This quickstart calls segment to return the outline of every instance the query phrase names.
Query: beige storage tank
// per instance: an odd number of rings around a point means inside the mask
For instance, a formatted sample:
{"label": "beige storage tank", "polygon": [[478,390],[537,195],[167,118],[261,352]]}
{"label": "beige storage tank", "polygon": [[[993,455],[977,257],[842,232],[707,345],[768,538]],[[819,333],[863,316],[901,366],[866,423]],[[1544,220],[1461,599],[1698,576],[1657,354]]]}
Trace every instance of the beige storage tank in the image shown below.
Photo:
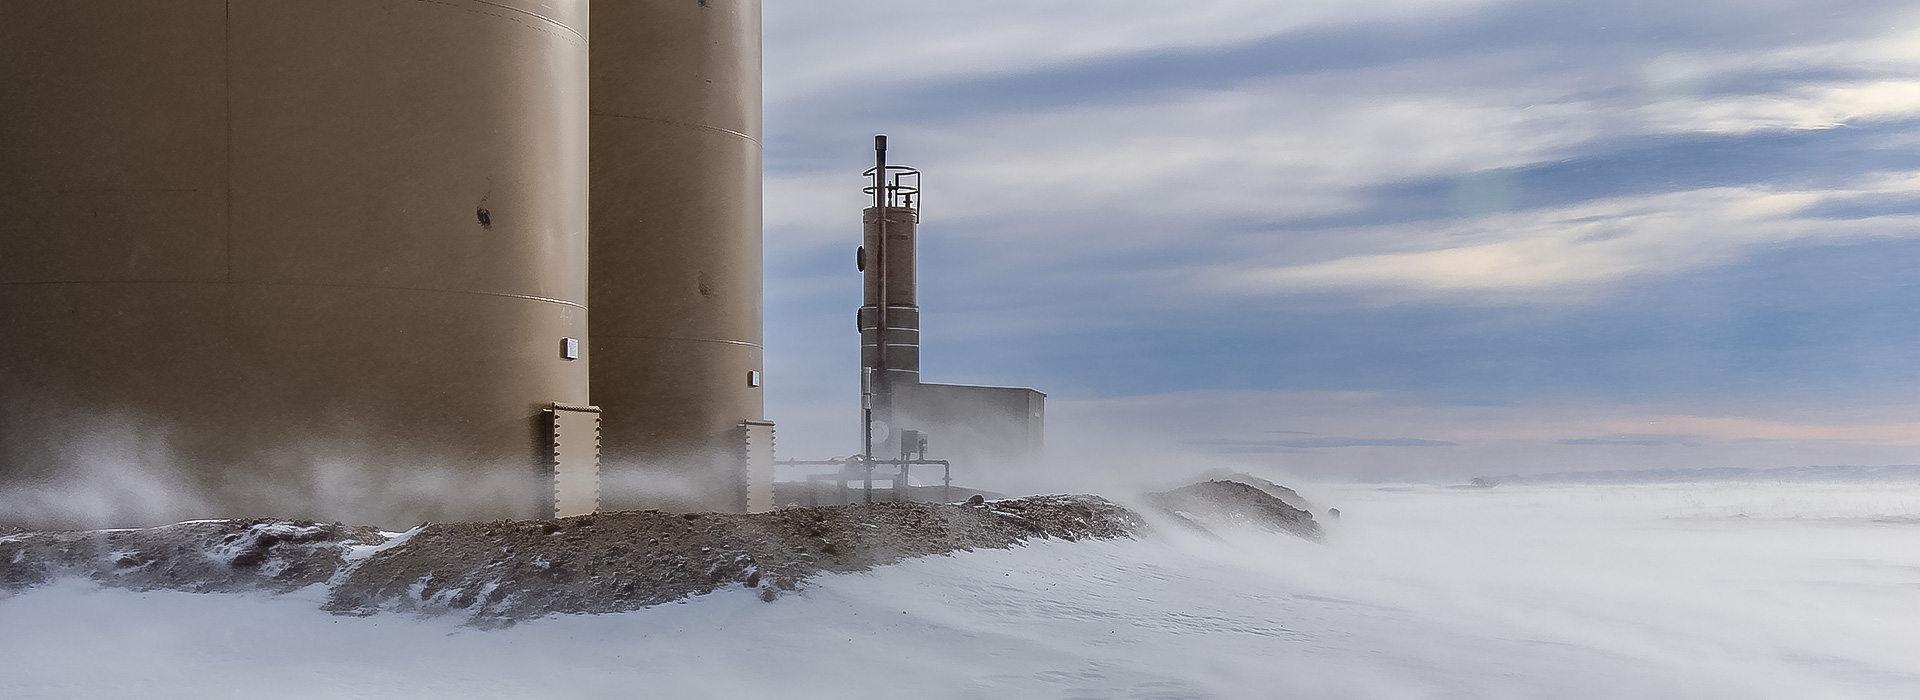
{"label": "beige storage tank", "polygon": [[[588,402],[587,352],[567,360],[567,339],[587,340],[587,2],[583,0],[167,0],[0,1],[0,285],[0,519],[37,525],[133,526],[191,517],[275,516],[406,526],[428,519],[530,517],[542,514],[543,408]],[[744,266],[698,272],[701,284],[757,299],[757,282],[736,281]],[[757,223],[743,204],[729,212]]]}
{"label": "beige storage tank", "polygon": [[756,0],[636,0],[596,5],[592,38],[591,288],[594,402],[602,407],[602,507],[743,510],[746,500],[747,429],[763,429],[761,317],[761,124],[760,3]]}

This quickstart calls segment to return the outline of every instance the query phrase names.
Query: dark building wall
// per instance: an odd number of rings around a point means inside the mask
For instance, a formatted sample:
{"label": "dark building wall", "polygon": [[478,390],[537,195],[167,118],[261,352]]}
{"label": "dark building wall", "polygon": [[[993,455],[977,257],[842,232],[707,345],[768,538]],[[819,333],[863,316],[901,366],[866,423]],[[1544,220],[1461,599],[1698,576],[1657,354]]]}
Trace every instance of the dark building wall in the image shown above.
{"label": "dark building wall", "polygon": [[895,385],[894,413],[897,430],[918,430],[928,434],[928,458],[952,460],[955,479],[963,483],[990,488],[995,477],[1022,473],[1039,467],[1044,448],[1044,394],[1033,389],[914,383]]}

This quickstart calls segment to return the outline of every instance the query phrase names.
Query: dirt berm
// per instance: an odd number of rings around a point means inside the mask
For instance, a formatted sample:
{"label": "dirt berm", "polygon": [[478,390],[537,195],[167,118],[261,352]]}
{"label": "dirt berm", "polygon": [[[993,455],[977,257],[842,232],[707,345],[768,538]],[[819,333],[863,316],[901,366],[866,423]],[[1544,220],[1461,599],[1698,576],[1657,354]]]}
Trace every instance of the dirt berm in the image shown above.
{"label": "dirt berm", "polygon": [[1291,534],[1316,541],[1322,537],[1322,530],[1309,512],[1292,506],[1263,488],[1236,480],[1212,480],[1145,496],[1146,504],[1171,515],[1180,523],[1208,533],[1222,527],[1248,526]]}
{"label": "dirt berm", "polygon": [[963,505],[900,503],[795,508],[750,515],[648,511],[612,512],[547,521],[432,524],[412,533],[405,541],[368,558],[334,585],[326,609],[339,613],[368,614],[379,611],[462,612],[477,624],[521,620],[553,613],[601,613],[637,609],[736,584],[759,588],[769,601],[815,573],[860,570],[910,557],[981,548],[1004,548],[1035,537],[1071,540],[1128,537],[1141,526],[1136,513],[1092,496],[1042,496]]}
{"label": "dirt berm", "polygon": [[262,519],[193,521],[145,529],[23,533],[0,536],[0,590],[15,591],[48,582],[59,575],[81,575],[103,585],[140,590],[166,589],[202,593],[260,590],[283,593],[333,579],[349,562],[349,553],[356,547],[378,546],[389,539],[375,528]]}
{"label": "dirt berm", "polygon": [[[604,613],[632,610],[734,586],[752,588],[770,602],[820,572],[857,571],[913,557],[984,548],[1006,548],[1034,538],[1070,540],[1128,538],[1147,528],[1138,513],[1096,496],[1038,496],[961,504],[889,503],[791,508],[760,514],[612,512],[552,520],[432,523],[398,534],[338,524],[266,520],[196,521],[149,529],[76,532],[26,532],[0,536],[0,596],[71,575],[135,590],[167,589],[204,593],[256,590],[279,593],[323,583],[328,591],[325,610],[359,616],[383,612],[464,616],[469,624],[491,628],[552,614]],[[1254,488],[1234,482],[1207,482],[1148,497],[1147,504],[1199,529],[1248,524],[1317,538],[1311,517]]]}

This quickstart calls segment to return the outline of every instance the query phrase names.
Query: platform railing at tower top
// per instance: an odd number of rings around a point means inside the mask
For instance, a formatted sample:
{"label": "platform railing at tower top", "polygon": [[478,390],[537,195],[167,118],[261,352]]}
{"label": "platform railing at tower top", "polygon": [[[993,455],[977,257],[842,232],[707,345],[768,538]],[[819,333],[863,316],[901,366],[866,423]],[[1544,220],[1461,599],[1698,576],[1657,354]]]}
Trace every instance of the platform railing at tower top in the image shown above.
{"label": "platform railing at tower top", "polygon": [[[913,212],[917,221],[920,208],[920,171],[910,166],[886,165],[885,192],[882,200],[887,208],[903,208]],[[870,182],[874,180],[875,168],[869,168],[861,174]],[[870,196],[874,194],[875,186],[870,184],[862,189],[862,193]]]}

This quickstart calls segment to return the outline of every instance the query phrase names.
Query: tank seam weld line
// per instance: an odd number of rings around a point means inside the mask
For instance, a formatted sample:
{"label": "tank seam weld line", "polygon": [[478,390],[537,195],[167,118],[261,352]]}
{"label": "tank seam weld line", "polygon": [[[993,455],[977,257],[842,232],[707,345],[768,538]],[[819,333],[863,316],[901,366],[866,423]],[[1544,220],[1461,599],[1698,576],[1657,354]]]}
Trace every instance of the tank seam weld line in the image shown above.
{"label": "tank seam weld line", "polygon": [[137,284],[235,286],[312,287],[342,289],[363,289],[476,295],[523,299],[571,306],[586,310],[585,304],[560,299],[515,293],[468,290],[401,287],[376,285],[319,284],[315,283],[170,281],[134,280],[108,280],[104,281],[48,281],[26,282],[0,282],[0,286]]}
{"label": "tank seam weld line", "polygon": [[763,344],[745,341],[721,339],[681,338],[677,337],[663,336],[628,335],[613,334],[604,332],[592,332],[590,337],[596,340],[609,338],[655,340],[668,340],[692,342],[703,342],[728,344],[758,348],[763,348]]}
{"label": "tank seam weld line", "polygon": [[52,193],[63,194],[86,193],[198,193],[210,190],[203,188],[132,187],[25,187],[15,189],[8,193],[0,194],[0,196],[23,194],[41,194]]}
{"label": "tank seam weld line", "polygon": [[[535,12],[487,0],[465,0],[469,3],[488,6],[533,17],[546,22],[562,30],[576,38],[583,45],[587,43],[588,39],[566,24],[555,19]],[[414,0],[418,2],[423,2],[431,4],[452,5],[457,4],[446,0]]]}
{"label": "tank seam weld line", "polygon": [[604,116],[625,119],[643,121],[715,131],[737,136],[759,145],[761,140],[741,132],[716,126],[694,123],[615,113],[590,110],[590,116]]}
{"label": "tank seam weld line", "polygon": [[224,139],[224,191],[223,200],[224,220],[223,261],[225,282],[231,283],[233,274],[232,242],[233,238],[233,148],[232,69],[232,31],[231,0],[224,5],[223,28],[223,66],[224,74],[223,101]]}

